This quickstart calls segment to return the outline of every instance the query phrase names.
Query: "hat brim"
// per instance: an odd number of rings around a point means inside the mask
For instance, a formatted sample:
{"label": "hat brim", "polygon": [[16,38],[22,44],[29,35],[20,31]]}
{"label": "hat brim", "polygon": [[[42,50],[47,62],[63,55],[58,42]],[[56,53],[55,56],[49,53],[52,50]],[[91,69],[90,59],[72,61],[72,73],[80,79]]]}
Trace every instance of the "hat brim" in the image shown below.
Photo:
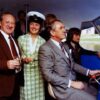
{"label": "hat brim", "polygon": [[36,15],[36,16],[41,18],[41,19],[45,20],[45,17],[42,13],[34,11],[31,11],[27,13],[27,17],[28,17]]}

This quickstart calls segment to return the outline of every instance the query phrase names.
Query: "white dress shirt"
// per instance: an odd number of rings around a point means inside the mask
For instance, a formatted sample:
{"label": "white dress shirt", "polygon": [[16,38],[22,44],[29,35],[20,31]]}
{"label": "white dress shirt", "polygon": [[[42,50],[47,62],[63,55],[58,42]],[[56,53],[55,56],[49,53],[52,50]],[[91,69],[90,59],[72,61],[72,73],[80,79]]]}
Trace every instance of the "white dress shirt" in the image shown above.
{"label": "white dress shirt", "polygon": [[[4,32],[5,31],[0,30],[1,33],[4,37],[10,49],[12,56],[13,57],[12,51],[10,45],[9,35]],[[17,51],[18,57],[20,57],[19,50],[17,45],[12,37],[11,37],[14,43],[16,51]]]}
{"label": "white dress shirt", "polygon": [[[60,49],[61,49],[61,47],[59,43],[60,42],[58,42],[53,39],[51,39],[54,44]],[[64,52],[67,58],[69,58],[68,54],[65,50],[64,48]]]}

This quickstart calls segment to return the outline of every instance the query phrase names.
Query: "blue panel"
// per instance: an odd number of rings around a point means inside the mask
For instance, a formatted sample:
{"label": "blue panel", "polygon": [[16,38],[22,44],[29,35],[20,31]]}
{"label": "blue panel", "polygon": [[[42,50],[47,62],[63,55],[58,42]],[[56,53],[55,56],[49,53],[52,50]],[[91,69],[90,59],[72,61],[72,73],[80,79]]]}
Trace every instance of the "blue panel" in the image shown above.
{"label": "blue panel", "polygon": [[82,55],[81,58],[81,64],[85,67],[91,69],[100,69],[100,58],[94,55]]}
{"label": "blue panel", "polygon": [[97,100],[100,100],[100,85],[99,87],[99,92],[98,90]]}
{"label": "blue panel", "polygon": [[[100,69],[100,58],[96,56],[92,55],[82,55],[81,58],[81,62],[84,67],[91,69]],[[97,96],[97,100],[100,100],[100,87],[99,85],[98,95]]]}

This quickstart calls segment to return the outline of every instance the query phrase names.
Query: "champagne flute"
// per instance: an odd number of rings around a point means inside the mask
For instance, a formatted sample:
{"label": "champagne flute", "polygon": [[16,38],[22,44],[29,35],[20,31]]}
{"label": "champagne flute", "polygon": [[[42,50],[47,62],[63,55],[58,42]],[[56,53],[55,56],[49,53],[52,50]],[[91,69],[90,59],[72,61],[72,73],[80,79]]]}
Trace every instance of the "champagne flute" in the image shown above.
{"label": "champagne flute", "polygon": [[16,74],[17,73],[21,71],[21,57],[17,57],[19,56],[15,57],[14,56],[14,60],[15,60],[17,64],[15,70]]}

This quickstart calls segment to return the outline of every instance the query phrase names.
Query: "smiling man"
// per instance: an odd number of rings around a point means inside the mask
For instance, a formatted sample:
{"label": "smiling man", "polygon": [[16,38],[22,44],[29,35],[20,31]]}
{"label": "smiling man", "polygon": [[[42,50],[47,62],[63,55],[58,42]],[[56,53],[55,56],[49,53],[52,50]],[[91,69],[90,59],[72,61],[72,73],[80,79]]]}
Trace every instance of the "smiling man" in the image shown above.
{"label": "smiling man", "polygon": [[[9,12],[4,12],[0,17],[0,28],[1,26],[0,31],[0,100],[19,100],[19,85],[16,79],[17,73],[15,72],[17,68],[21,67],[20,66],[19,62],[13,57],[17,56],[20,57],[19,49],[17,44],[16,43],[16,42],[11,35],[14,31],[15,27],[15,17]],[[12,48],[12,44],[11,46],[10,42],[11,44],[10,40],[11,38],[12,42],[14,48]],[[16,53],[16,54],[14,53],[15,51]]]}

